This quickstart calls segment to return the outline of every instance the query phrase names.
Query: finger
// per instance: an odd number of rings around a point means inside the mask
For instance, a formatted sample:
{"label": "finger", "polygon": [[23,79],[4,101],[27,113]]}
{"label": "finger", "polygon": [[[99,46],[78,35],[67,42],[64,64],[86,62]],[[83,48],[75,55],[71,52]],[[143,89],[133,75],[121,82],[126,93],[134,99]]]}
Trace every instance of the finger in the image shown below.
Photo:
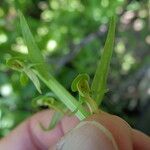
{"label": "finger", "polygon": [[131,131],[131,127],[122,119],[116,116],[112,115],[111,115],[107,113],[102,112],[100,115],[95,115],[91,116],[88,120],[94,120],[98,122],[108,129],[111,133],[117,145],[119,150],[132,150],[132,144]]}
{"label": "finger", "polygon": [[101,114],[94,115],[90,117],[85,121],[82,122],[74,129],[62,138],[53,149],[54,150],[67,150],[71,149],[72,150],[76,149],[81,150],[91,150],[89,149],[95,150],[99,150],[103,149],[108,150],[117,150],[115,149],[122,150],[132,150],[132,146],[131,129],[130,127],[125,121],[118,117],[105,113],[99,113]]}
{"label": "finger", "polygon": [[132,136],[133,146],[134,150],[150,150],[150,137],[149,137],[143,133],[137,130],[134,130],[133,128],[132,132]]}
{"label": "finger", "polygon": [[29,119],[27,120],[19,126],[13,131],[5,138],[0,141],[0,149],[7,150],[16,150],[25,150],[30,149],[35,150],[39,149],[46,150],[51,146],[55,144],[63,135],[71,129],[78,123],[78,119],[75,117],[64,117],[62,120],[53,130],[49,131],[43,131],[41,127],[40,128],[40,123],[44,124],[43,125],[43,126],[48,127],[48,125],[52,117],[53,113],[53,111],[45,110],[47,111],[43,111],[36,114]]}
{"label": "finger", "polygon": [[61,139],[53,149],[48,149],[51,150],[118,150],[118,148],[114,139],[112,135],[105,127],[98,123],[94,121],[83,121],[67,134]]}

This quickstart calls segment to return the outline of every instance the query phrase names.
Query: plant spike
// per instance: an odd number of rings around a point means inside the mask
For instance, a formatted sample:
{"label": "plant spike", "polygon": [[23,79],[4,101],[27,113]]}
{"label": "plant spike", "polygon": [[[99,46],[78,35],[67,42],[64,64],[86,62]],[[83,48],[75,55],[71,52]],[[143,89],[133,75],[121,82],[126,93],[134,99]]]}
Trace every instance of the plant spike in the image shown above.
{"label": "plant spike", "polygon": [[106,85],[110,63],[112,55],[114,43],[115,35],[116,20],[114,15],[110,20],[110,23],[108,32],[105,44],[101,58],[98,64],[94,78],[92,84],[91,88],[92,92],[92,96],[94,100],[95,100],[98,105],[100,105],[103,99],[104,95],[106,91]]}

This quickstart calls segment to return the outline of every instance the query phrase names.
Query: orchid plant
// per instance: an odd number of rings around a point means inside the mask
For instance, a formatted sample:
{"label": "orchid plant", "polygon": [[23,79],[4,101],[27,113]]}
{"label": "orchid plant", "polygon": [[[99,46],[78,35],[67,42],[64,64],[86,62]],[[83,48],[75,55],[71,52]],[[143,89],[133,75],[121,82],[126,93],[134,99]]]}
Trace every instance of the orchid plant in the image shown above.
{"label": "orchid plant", "polygon": [[[85,73],[83,74],[79,74],[73,81],[71,85],[72,92],[78,92],[78,99],[72,96],[70,92],[62,85],[56,79],[49,70],[48,64],[46,64],[40,50],[37,45],[32,34],[25,18],[23,14],[19,11],[20,27],[22,32],[23,38],[28,48],[28,52],[27,56],[23,58],[19,57],[14,57],[7,60],[7,65],[11,68],[15,70],[20,72],[20,79],[21,83],[25,83],[29,79],[32,81],[40,95],[33,100],[33,105],[38,107],[45,106],[51,109],[51,108],[55,110],[55,112],[48,128],[44,128],[41,123],[41,127],[45,130],[48,130],[53,128],[64,115],[71,115],[75,114],[80,121],[88,117],[89,115],[100,112],[100,105],[103,99],[105,94],[108,90],[107,89],[107,80],[110,64],[112,54],[113,50],[115,35],[115,28],[116,20],[114,16],[110,18],[109,28],[105,44],[102,53],[100,60],[98,62],[97,68],[91,86],[89,83],[90,79],[89,75]],[[41,87],[42,81],[51,92],[47,94],[42,93]]]}

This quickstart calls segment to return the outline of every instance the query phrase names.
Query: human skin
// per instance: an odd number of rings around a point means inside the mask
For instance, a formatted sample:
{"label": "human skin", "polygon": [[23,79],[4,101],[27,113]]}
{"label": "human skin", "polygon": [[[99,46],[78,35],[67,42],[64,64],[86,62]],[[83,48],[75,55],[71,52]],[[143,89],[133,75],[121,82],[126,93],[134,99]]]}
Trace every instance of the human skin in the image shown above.
{"label": "human skin", "polygon": [[[29,118],[21,124],[8,135],[4,138],[0,140],[0,149],[5,150],[45,150],[53,148],[60,139],[80,122],[79,121],[76,117],[64,117],[60,122],[53,130],[49,131],[43,131],[38,123],[42,123],[45,127],[47,127],[54,112],[49,110],[45,110],[36,114]],[[98,122],[101,124],[110,131],[113,137],[114,138],[119,150],[150,150],[150,137],[146,135],[141,132],[131,128],[124,120],[116,116],[108,114],[108,113],[101,112],[100,114],[93,115],[85,120]]]}

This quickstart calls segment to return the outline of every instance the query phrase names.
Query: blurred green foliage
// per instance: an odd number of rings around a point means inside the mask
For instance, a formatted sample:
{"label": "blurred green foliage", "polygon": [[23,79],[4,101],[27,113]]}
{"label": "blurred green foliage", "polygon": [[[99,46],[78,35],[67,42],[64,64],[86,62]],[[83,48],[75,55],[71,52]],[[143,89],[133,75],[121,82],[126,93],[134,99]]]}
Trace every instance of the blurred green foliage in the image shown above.
{"label": "blurred green foliage", "polygon": [[[20,81],[20,77],[18,73],[11,70],[6,66],[6,59],[16,56],[26,57],[27,49],[22,38],[17,15],[17,10],[20,9],[25,15],[39,47],[44,55],[45,59],[53,73],[64,86],[70,90],[71,82],[78,73],[88,73],[92,78],[96,68],[97,60],[100,56],[99,49],[102,49],[105,41],[107,30],[107,23],[109,18],[113,13],[117,13],[118,19],[116,40],[109,78],[108,85],[109,91],[106,95],[105,100],[102,105],[105,110],[111,113],[119,115],[128,121],[132,126],[141,129],[150,135],[150,115],[148,115],[150,104],[150,66],[149,68],[150,60],[149,50],[150,44],[150,0],[74,0],[1,0],[0,3],[0,137],[4,136],[13,129],[16,125],[36,111],[31,105],[31,100],[38,95],[38,93],[33,85],[30,81],[25,85],[21,85]],[[43,85],[42,92],[44,93],[49,92]]]}

